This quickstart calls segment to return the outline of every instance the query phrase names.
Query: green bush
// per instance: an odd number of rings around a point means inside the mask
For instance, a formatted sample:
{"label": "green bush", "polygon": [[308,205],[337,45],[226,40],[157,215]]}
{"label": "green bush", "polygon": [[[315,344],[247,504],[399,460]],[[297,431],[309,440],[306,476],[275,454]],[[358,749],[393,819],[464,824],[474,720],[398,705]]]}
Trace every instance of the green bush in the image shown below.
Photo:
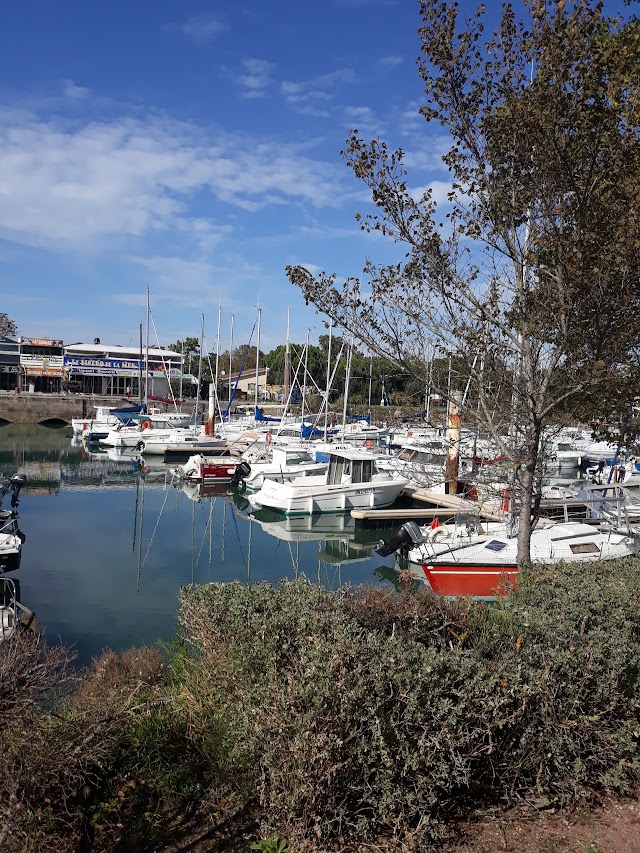
{"label": "green bush", "polygon": [[492,607],[463,600],[448,602],[431,595],[399,595],[377,588],[332,595],[304,581],[270,585],[215,584],[182,593],[182,622],[199,655],[186,682],[194,685],[202,718],[215,711],[226,717],[235,754],[229,753],[229,770],[236,759],[242,764],[247,796],[253,786],[262,806],[263,830],[274,830],[291,839],[317,839],[323,843],[373,839],[385,830],[426,842],[441,837],[446,821],[487,800],[510,804],[533,794],[564,805],[588,796],[592,790],[627,792],[639,781],[640,640],[639,562],[630,560],[612,565],[559,567],[539,572],[535,583],[523,578],[519,590]]}

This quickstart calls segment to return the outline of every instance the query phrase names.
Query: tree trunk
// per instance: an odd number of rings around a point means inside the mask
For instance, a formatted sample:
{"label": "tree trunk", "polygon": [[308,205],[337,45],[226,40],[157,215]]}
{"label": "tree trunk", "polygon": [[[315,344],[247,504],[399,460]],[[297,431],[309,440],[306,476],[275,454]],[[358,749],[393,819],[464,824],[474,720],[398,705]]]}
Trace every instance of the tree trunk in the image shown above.
{"label": "tree trunk", "polygon": [[531,564],[531,552],[530,543],[532,528],[532,509],[535,487],[535,477],[540,449],[540,440],[541,432],[540,425],[536,423],[526,436],[524,459],[518,469],[517,476],[519,480],[521,500],[519,515],[517,560],[519,566]]}

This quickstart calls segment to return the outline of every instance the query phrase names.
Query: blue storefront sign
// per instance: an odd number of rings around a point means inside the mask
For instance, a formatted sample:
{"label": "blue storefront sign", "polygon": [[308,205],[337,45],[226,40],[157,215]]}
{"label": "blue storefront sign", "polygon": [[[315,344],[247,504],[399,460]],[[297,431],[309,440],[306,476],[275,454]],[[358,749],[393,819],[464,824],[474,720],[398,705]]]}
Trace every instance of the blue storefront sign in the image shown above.
{"label": "blue storefront sign", "polygon": [[[122,359],[106,358],[102,359],[77,356],[64,356],[64,368],[69,374],[73,373],[87,375],[116,376],[128,376],[140,374],[141,364],[138,359]],[[141,368],[144,369],[144,361]]]}

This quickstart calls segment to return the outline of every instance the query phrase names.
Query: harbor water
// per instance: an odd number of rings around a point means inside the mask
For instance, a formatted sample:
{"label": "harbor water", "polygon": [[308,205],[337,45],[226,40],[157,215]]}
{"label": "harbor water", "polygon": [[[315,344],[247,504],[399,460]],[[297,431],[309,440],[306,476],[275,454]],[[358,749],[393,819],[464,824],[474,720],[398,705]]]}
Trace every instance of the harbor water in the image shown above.
{"label": "harbor water", "polygon": [[272,583],[302,575],[331,589],[346,584],[386,584],[394,582],[393,556],[384,560],[373,552],[381,533],[356,531],[349,515],[323,515],[292,519],[263,511],[251,517],[245,496],[224,486],[207,487],[176,483],[167,463],[147,460],[143,467],[133,458],[115,458],[102,451],[89,452],[79,443],[73,443],[70,428],[0,426],[0,473],[9,476],[20,470],[28,479],[20,495],[19,511],[20,527],[25,536],[20,567],[11,574],[19,583],[20,601],[36,613],[38,627],[50,642],[62,641],[76,650],[79,664],[87,664],[106,647],[118,651],[137,645],[171,639],[176,634],[180,587],[215,582]]}

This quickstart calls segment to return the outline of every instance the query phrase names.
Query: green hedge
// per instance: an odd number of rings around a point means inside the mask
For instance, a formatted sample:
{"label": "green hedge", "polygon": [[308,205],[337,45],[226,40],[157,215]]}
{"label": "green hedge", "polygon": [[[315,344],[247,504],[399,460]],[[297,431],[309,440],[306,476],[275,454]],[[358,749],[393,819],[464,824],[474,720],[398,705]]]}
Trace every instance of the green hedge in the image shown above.
{"label": "green hedge", "polygon": [[508,804],[532,795],[565,805],[587,797],[593,790],[629,792],[639,780],[640,562],[631,559],[614,564],[554,568],[539,573],[535,583],[523,578],[518,591],[494,605],[442,600],[429,594],[400,595],[378,588],[331,594],[304,581],[271,585],[215,584],[182,592],[182,624],[198,656],[182,674],[196,717],[224,720],[227,733],[227,770],[232,778],[239,767],[247,796],[253,787],[262,807],[264,828],[290,838],[348,842],[371,839],[392,828],[398,836],[431,841],[442,836],[447,821],[488,800]]}

